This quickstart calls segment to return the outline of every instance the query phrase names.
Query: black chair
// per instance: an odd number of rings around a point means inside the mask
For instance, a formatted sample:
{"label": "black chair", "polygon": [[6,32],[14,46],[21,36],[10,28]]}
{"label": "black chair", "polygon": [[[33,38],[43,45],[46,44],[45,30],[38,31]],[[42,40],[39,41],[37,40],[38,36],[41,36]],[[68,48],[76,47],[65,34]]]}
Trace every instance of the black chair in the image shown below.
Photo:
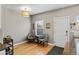
{"label": "black chair", "polygon": [[40,44],[44,45],[43,46],[43,48],[46,44],[47,47],[48,43],[48,41],[49,37],[48,34],[44,34],[38,37],[40,38],[38,39]]}
{"label": "black chair", "polygon": [[37,42],[38,44],[38,38],[35,34],[31,33],[29,33],[27,37],[28,42]]}

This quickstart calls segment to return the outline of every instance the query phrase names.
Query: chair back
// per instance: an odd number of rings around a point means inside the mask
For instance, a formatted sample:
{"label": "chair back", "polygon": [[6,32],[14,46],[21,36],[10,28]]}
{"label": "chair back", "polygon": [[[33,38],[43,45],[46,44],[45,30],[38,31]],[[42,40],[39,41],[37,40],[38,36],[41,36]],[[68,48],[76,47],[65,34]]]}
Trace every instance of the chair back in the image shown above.
{"label": "chair back", "polygon": [[46,33],[44,36],[45,41],[48,41],[49,37],[48,33],[47,35]]}
{"label": "chair back", "polygon": [[49,35],[48,34],[44,34],[40,36],[39,35],[39,40],[42,39],[40,40],[48,41],[49,37]]}
{"label": "chair back", "polygon": [[29,33],[27,37],[29,38],[27,39],[32,39],[36,36],[32,33]]}

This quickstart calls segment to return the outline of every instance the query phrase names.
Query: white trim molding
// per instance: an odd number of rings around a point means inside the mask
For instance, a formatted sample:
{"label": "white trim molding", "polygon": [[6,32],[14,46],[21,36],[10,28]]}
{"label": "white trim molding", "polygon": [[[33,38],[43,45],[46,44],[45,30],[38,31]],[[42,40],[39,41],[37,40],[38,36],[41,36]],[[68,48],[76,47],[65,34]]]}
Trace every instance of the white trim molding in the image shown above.
{"label": "white trim molding", "polygon": [[[28,41],[22,41],[24,42],[17,43],[13,45],[15,48],[19,45],[27,42]],[[47,44],[55,46],[54,44],[50,43]]]}
{"label": "white trim molding", "polygon": [[47,44],[52,45],[53,45],[55,44],[49,43]]}
{"label": "white trim molding", "polygon": [[15,46],[15,49],[18,45],[28,42],[26,41],[22,41],[24,42],[17,43],[12,46]]}

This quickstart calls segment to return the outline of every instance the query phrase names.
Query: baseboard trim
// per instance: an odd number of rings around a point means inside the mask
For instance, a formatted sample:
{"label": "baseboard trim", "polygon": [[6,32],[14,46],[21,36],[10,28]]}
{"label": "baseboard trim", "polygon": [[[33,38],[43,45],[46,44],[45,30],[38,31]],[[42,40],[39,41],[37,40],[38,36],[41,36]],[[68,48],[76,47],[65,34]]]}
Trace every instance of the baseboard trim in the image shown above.
{"label": "baseboard trim", "polygon": [[[22,41],[24,42],[17,43],[13,45],[15,48],[19,45],[27,42],[28,41]],[[47,44],[52,45],[53,45],[55,44],[49,43]]]}
{"label": "baseboard trim", "polygon": [[55,44],[49,43],[47,44],[52,45],[53,45]]}
{"label": "baseboard trim", "polygon": [[28,42],[26,41],[22,41],[24,42],[17,43],[12,46],[17,46],[21,44]]}

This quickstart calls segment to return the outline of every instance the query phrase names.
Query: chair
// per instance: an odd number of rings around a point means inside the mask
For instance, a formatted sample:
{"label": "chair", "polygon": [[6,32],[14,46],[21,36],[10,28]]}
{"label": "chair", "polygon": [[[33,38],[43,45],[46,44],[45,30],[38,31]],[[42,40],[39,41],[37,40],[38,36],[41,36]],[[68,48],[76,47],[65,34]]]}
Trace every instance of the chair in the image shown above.
{"label": "chair", "polygon": [[4,54],[9,55],[13,55],[14,51],[12,50],[14,49],[13,46],[13,40],[9,35],[3,38],[3,42],[5,49],[5,50],[6,53]]}
{"label": "chair", "polygon": [[31,33],[28,34],[27,38],[29,42],[35,42],[36,39],[37,41],[38,37],[36,35],[31,32]]}
{"label": "chair", "polygon": [[40,44],[44,45],[43,46],[44,48],[45,44],[47,46],[48,45],[48,41],[49,37],[48,34],[46,34],[39,36],[39,40],[38,38]]}

